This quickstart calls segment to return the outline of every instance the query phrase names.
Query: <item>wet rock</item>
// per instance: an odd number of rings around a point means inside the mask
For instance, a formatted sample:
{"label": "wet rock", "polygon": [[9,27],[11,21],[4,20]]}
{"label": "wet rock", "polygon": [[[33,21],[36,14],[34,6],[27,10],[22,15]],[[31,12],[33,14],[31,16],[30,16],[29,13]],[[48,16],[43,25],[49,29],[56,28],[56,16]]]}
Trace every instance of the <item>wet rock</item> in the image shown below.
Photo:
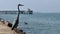
{"label": "wet rock", "polygon": [[7,24],[9,25],[7,26],[12,27],[12,24],[10,23]]}

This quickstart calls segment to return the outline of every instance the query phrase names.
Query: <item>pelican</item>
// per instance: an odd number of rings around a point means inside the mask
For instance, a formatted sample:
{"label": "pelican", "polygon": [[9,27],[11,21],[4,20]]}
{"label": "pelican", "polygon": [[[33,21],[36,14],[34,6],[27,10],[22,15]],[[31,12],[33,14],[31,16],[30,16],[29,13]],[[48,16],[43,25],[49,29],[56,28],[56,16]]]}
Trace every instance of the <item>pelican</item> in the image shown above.
{"label": "pelican", "polygon": [[25,6],[21,4],[18,4],[18,11],[17,16],[12,25],[12,31],[15,27],[16,29],[19,23],[19,15],[20,11],[19,6]]}

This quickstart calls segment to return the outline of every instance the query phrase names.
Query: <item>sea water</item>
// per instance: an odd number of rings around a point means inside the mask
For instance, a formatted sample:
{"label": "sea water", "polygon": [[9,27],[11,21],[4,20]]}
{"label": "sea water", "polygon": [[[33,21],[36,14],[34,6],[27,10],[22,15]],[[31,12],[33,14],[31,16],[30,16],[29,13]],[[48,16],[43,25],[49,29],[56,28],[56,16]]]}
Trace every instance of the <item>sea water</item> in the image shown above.
{"label": "sea water", "polygon": [[[60,34],[60,13],[35,13],[31,14],[30,15],[28,14],[20,14],[19,22],[18,26],[19,24],[18,28],[23,30],[23,31],[27,33],[25,34]],[[0,18],[2,18],[12,23],[13,23],[14,19],[16,18],[16,14],[0,14]],[[27,23],[29,24],[24,24]]]}

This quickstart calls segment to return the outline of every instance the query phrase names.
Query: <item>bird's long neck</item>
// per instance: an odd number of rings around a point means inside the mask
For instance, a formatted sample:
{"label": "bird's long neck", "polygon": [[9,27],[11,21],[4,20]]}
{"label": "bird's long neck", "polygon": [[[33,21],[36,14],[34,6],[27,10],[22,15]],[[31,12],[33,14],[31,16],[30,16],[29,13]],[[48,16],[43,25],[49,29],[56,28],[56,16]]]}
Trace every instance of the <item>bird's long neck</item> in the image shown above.
{"label": "bird's long neck", "polygon": [[18,15],[19,17],[20,10],[18,5]]}
{"label": "bird's long neck", "polygon": [[19,21],[19,16],[20,12],[19,5],[18,8],[17,18]]}
{"label": "bird's long neck", "polygon": [[19,7],[18,5],[18,10],[16,18],[13,23],[12,30],[15,28],[17,28],[19,21],[19,15],[20,9],[19,11]]}
{"label": "bird's long neck", "polygon": [[18,4],[18,9],[17,16],[13,24],[12,29],[12,31],[15,27],[16,29],[19,23],[19,17],[20,11],[19,6]]}

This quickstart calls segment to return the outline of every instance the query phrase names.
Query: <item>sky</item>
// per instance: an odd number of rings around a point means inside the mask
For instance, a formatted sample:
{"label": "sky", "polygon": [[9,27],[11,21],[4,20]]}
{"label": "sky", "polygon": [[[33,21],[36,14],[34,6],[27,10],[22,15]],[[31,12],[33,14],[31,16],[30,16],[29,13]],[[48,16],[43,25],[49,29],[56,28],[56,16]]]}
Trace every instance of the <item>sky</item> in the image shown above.
{"label": "sky", "polygon": [[25,6],[20,7],[22,11],[23,10],[27,10],[27,8],[29,8],[35,12],[41,12],[45,13],[48,12],[46,13],[53,12],[60,12],[60,0],[0,0],[0,10],[17,10],[17,5],[20,3],[24,5]]}

